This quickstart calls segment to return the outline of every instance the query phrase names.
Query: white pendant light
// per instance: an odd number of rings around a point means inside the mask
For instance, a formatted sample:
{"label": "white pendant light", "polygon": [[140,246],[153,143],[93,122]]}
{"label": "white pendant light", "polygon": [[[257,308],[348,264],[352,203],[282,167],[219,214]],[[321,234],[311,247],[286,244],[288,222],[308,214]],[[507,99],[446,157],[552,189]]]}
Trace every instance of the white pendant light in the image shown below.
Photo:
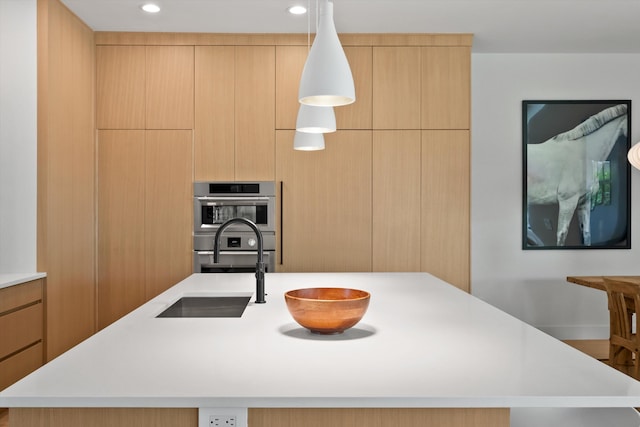
{"label": "white pendant light", "polygon": [[336,121],[333,107],[313,106],[301,104],[298,113],[296,125],[296,130],[300,132],[315,133],[327,133],[336,131]]}
{"label": "white pendant light", "polygon": [[317,33],[303,70],[299,88],[299,102],[303,104],[321,106],[338,106],[347,105],[355,102],[355,88],[349,64],[337,34],[333,20],[333,2],[328,0],[317,0],[320,2]]}
{"label": "white pendant light", "polygon": [[296,131],[294,138],[294,150],[309,151],[313,151],[322,150],[325,148],[324,137],[322,133],[314,133],[300,132]]}
{"label": "white pendant light", "polygon": [[627,157],[630,164],[637,169],[640,169],[640,143],[636,143],[628,152]]}

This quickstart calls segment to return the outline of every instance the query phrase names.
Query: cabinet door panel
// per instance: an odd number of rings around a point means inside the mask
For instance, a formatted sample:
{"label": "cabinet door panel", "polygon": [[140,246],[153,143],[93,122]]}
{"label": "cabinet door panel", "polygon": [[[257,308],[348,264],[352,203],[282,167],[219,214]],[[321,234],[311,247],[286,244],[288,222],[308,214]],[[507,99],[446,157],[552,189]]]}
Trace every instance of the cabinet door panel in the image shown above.
{"label": "cabinet door panel", "polygon": [[373,138],[373,271],[420,271],[420,212],[421,146],[419,130],[406,130],[402,131],[374,131]]}
{"label": "cabinet door panel", "polygon": [[235,179],[239,181],[248,180],[273,180],[275,175],[275,46],[237,46],[236,51],[236,91],[235,114]]}
{"label": "cabinet door panel", "polygon": [[235,154],[234,133],[234,112],[235,52],[234,46],[196,46],[195,57],[195,179],[199,181],[234,180],[234,158]]}
{"label": "cabinet door panel", "polygon": [[96,103],[97,129],[144,129],[145,125],[145,46],[96,46],[96,88],[97,94]]}
{"label": "cabinet door panel", "polygon": [[276,129],[295,129],[298,111],[300,105],[298,101],[299,84],[302,72],[308,53],[308,48],[305,46],[276,46]]}
{"label": "cabinet door panel", "polygon": [[194,119],[194,46],[146,46],[146,129],[193,129]]}
{"label": "cabinet door panel", "polygon": [[356,95],[356,101],[352,104],[345,106],[335,108],[336,120],[338,129],[372,129],[372,47],[351,47],[349,46],[344,48],[352,73],[354,80]]}
{"label": "cabinet door panel", "polygon": [[374,47],[373,52],[373,129],[420,129],[420,81],[421,77],[420,68],[420,47]]}
{"label": "cabinet door panel", "polygon": [[104,130],[98,133],[98,287],[98,328],[102,329],[145,302],[144,284],[145,280],[144,268],[145,258],[144,238],[145,222],[144,203],[145,169],[144,160],[145,131]]}
{"label": "cabinet door panel", "polygon": [[165,131],[146,131],[145,152],[145,255],[146,267],[145,271],[146,299],[152,298],[185,278],[192,273],[192,245],[191,232],[193,228],[192,151],[192,131],[179,130]]}
{"label": "cabinet door panel", "polygon": [[468,292],[470,288],[470,145],[468,131],[455,130],[451,131],[422,131],[422,231],[421,248],[422,269]]}
{"label": "cabinet door panel", "polygon": [[470,129],[470,47],[422,47],[422,106],[421,110],[422,118],[421,124],[423,129]]}
{"label": "cabinet door panel", "polygon": [[282,238],[280,247],[283,264],[277,267],[279,271],[371,271],[371,131],[342,131],[326,135],[326,149],[318,152],[306,152],[296,151],[292,148],[294,131],[277,131],[277,181],[282,181],[283,191],[281,195],[283,229],[278,231]]}

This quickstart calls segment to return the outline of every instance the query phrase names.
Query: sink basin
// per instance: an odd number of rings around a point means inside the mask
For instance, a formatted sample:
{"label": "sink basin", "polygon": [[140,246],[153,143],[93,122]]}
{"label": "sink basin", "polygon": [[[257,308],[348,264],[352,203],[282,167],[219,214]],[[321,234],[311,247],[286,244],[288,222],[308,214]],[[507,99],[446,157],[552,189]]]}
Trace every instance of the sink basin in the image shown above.
{"label": "sink basin", "polygon": [[250,296],[190,296],[181,298],[157,316],[159,318],[196,318],[200,317],[215,318],[222,318],[241,317],[250,299]]}

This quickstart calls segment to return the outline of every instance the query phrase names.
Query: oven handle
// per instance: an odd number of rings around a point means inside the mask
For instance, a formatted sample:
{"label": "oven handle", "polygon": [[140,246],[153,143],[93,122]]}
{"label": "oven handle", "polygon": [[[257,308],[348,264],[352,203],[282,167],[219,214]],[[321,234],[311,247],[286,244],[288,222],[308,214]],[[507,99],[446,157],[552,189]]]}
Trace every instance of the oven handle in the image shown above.
{"label": "oven handle", "polygon": [[197,197],[197,201],[204,202],[208,206],[223,206],[228,205],[232,203],[236,205],[245,205],[250,206],[259,203],[269,202],[270,198],[268,197],[248,197],[244,198],[232,197]]}
{"label": "oven handle", "polygon": [[[255,257],[257,252],[258,251],[220,251],[220,255],[249,255]],[[197,256],[198,255],[214,255],[214,251],[196,251]],[[263,251],[263,257],[268,257],[270,251]]]}

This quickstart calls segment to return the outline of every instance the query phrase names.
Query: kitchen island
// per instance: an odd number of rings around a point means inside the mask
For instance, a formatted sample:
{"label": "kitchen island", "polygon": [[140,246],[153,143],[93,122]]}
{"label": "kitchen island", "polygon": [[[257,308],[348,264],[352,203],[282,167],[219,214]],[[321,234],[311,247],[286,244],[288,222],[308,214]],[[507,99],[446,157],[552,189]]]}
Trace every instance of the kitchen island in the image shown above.
{"label": "kitchen island", "polygon": [[[0,394],[0,407],[10,407],[11,427],[33,426],[46,419],[46,425],[96,425],[108,418],[134,420],[131,425],[197,426],[197,408],[248,408],[249,427],[305,425],[303,420],[329,416],[335,426],[362,425],[351,422],[355,419],[403,418],[403,426],[443,425],[508,426],[510,407],[640,407],[640,383],[476,298],[426,273],[271,273],[266,276],[267,304],[249,304],[241,318],[155,318],[181,296],[232,295],[253,295],[256,283],[253,274],[194,274],[54,360]],[[370,307],[360,323],[340,335],[314,335],[297,325],[288,313],[283,296],[285,291],[305,287],[353,287],[371,292]],[[175,416],[169,424],[159,423]]]}

